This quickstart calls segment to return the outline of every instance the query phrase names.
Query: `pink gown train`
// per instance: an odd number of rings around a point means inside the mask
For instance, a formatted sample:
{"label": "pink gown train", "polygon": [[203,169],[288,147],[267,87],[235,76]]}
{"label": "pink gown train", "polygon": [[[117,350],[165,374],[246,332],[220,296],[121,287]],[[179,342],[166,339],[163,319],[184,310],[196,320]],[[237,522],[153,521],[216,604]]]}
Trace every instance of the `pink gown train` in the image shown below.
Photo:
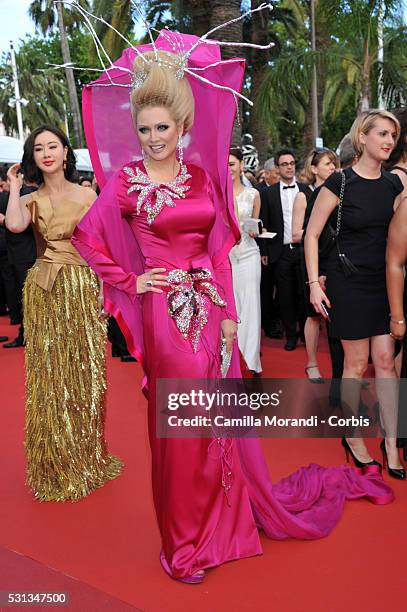
{"label": "pink gown train", "polygon": [[[151,225],[147,223],[146,211],[136,214],[137,193],[126,194],[130,185],[126,174],[121,170],[113,176],[94,205],[75,231],[73,242],[79,252],[106,284],[106,307],[117,319],[128,341],[129,347],[143,365],[147,380],[149,434],[152,456],[152,481],[154,502],[165,555],[174,577],[188,576],[200,569],[216,566],[231,560],[261,554],[262,550],[257,529],[262,529],[272,539],[314,539],[327,536],[339,519],[345,500],[364,497],[377,504],[390,503],[393,498],[392,492],[376,471],[365,475],[347,466],[325,468],[315,465],[302,468],[276,485],[272,485],[259,440],[255,439],[228,440],[224,452],[212,439],[160,439],[155,436],[156,410],[154,389],[157,378],[211,378],[219,376],[220,321],[225,318],[236,319],[229,261],[224,248],[220,257],[212,253],[211,232],[216,220],[210,182],[204,170],[188,163],[189,181],[185,199],[175,199],[173,207],[164,206]],[[169,271],[175,269],[208,268],[220,294],[227,302],[226,308],[212,305],[195,354],[189,341],[184,339],[169,314],[166,293],[161,294],[149,292],[141,296],[136,295],[136,275],[155,267],[162,267]],[[223,457],[226,452],[231,472],[231,488],[226,494],[222,482]],[[229,374],[235,377],[240,376],[236,349]],[[128,166],[144,170],[142,162],[131,162]],[[136,260],[144,263],[136,267]]]}

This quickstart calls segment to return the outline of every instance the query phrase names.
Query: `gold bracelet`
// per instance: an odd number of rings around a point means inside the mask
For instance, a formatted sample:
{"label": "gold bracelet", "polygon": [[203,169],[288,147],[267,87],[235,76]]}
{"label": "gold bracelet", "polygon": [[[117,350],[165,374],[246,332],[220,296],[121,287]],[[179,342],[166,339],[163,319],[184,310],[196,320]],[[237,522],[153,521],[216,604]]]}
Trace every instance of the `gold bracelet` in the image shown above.
{"label": "gold bracelet", "polygon": [[306,284],[309,285],[316,283],[319,283],[319,280],[315,280],[313,281],[306,281]]}

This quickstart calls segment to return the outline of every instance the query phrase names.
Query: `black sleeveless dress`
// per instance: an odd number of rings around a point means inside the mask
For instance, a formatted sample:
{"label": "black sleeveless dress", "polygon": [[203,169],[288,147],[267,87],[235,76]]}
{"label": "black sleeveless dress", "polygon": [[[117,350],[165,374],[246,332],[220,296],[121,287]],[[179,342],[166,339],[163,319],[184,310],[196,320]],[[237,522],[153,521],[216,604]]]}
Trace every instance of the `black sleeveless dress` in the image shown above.
{"label": "black sleeveless dress", "polygon": [[[345,276],[336,248],[331,251],[327,263],[327,294],[331,302],[331,336],[346,340],[356,340],[389,333],[389,316],[390,312],[386,288],[385,257],[388,229],[393,213],[394,199],[404,189],[399,176],[383,170],[379,179],[367,179],[358,175],[351,167],[345,171],[346,182],[342,210],[341,226],[339,237],[340,249],[356,267],[358,271],[349,276]],[[341,174],[335,171],[325,182],[324,186],[339,197],[341,184]]]}

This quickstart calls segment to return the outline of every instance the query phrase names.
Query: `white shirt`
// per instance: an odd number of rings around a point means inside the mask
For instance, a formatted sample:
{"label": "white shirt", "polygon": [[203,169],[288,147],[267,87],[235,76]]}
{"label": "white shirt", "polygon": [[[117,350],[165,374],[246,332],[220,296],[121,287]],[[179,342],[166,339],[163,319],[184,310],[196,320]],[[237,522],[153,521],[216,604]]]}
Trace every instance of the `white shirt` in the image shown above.
{"label": "white shirt", "polygon": [[280,181],[280,192],[282,209],[283,213],[284,227],[283,245],[292,243],[292,217],[293,205],[295,197],[299,190],[298,185],[294,179],[290,185],[294,185],[294,188],[283,189],[287,185]]}

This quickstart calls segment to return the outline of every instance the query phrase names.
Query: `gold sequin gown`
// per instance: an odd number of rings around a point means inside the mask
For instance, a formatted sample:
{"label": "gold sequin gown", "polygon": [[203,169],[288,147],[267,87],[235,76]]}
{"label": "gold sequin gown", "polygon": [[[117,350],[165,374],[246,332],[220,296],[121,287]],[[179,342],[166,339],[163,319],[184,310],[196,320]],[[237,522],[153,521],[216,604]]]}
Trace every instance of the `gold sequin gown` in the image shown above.
{"label": "gold sequin gown", "polygon": [[70,242],[74,228],[88,209],[88,205],[66,199],[55,209],[49,197],[33,194],[27,206],[30,211],[37,241],[38,259],[28,274],[24,289],[24,304],[26,387],[26,417],[25,444],[27,463],[27,482],[39,501],[53,501],[78,500],[120,474],[123,464],[119,459],[109,454],[104,437],[106,380],[105,357],[106,325],[99,318],[97,297],[99,292],[98,279]]}

